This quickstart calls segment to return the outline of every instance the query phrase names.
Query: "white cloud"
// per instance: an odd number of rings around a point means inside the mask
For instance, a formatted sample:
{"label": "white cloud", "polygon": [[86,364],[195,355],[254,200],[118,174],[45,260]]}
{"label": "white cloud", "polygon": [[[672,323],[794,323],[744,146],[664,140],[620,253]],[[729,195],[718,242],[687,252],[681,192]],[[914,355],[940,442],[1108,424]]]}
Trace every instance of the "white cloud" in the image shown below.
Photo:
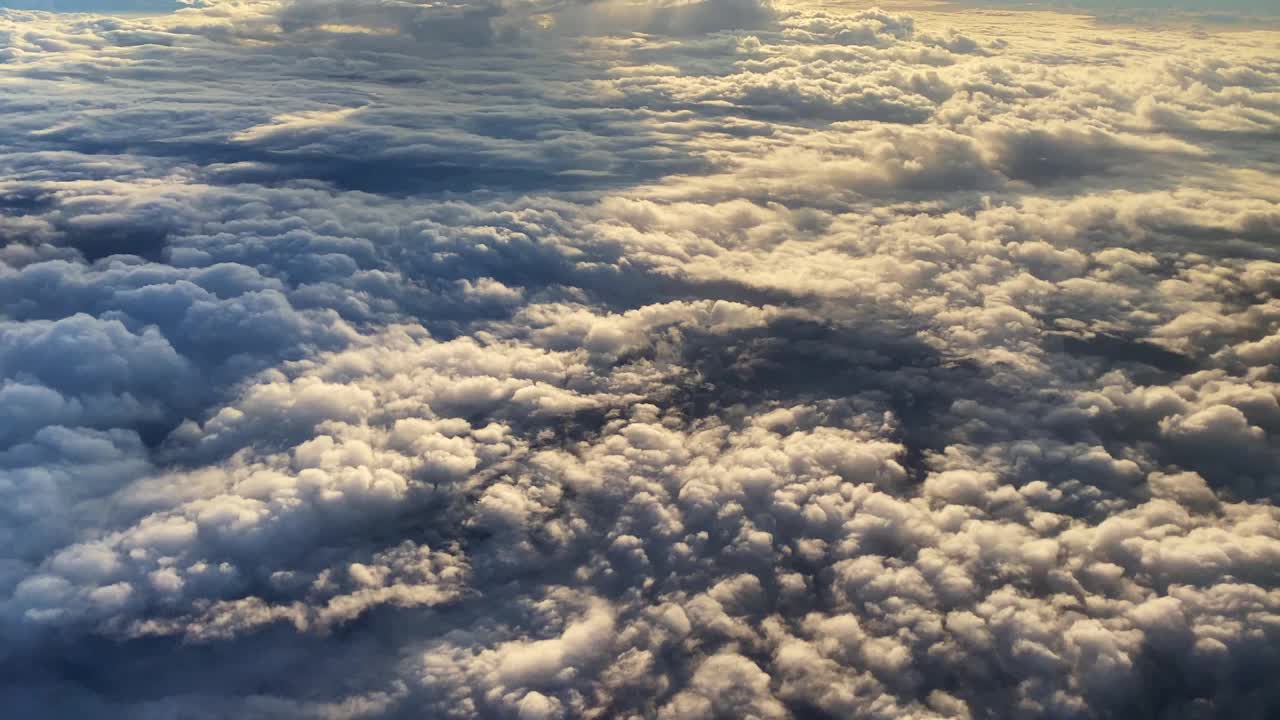
{"label": "white cloud", "polygon": [[0,223],[0,662],[0,701],[24,717],[917,717],[1250,716],[1280,707],[1280,695],[1257,680],[1275,670],[1280,594],[1280,415],[1276,157],[1269,144],[1280,88],[1272,31],[1156,31],[1045,11],[872,10],[720,0],[692,3],[234,1],[202,3],[172,15],[118,18],[0,10]]}

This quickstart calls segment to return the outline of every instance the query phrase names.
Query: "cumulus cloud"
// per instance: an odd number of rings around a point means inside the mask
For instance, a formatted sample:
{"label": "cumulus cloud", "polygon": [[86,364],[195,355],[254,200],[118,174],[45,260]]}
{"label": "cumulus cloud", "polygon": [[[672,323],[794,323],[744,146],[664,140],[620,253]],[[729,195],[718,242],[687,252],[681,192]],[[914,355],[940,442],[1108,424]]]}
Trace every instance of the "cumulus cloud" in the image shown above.
{"label": "cumulus cloud", "polygon": [[1043,10],[857,8],[764,2],[206,0],[167,14],[0,12],[0,267],[0,703],[22,718],[364,718],[1271,717],[1280,704],[1269,678],[1280,666],[1280,256],[1280,188],[1275,181],[1280,75],[1272,29],[1150,28]]}

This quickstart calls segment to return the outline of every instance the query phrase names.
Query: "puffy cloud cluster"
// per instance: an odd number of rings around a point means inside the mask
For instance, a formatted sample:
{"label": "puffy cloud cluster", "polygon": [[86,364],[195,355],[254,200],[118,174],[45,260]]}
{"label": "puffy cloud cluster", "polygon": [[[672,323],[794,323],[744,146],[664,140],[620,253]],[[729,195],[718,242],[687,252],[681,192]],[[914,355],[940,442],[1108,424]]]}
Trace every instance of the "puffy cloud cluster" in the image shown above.
{"label": "puffy cloud cluster", "polygon": [[1280,477],[1280,154],[1280,71],[1273,30],[1154,30],[1052,12],[755,2],[365,2],[361,0],[207,0],[167,15],[116,17],[0,10],[0,399],[0,704],[31,718],[695,718],[1270,717],[1280,710]]}

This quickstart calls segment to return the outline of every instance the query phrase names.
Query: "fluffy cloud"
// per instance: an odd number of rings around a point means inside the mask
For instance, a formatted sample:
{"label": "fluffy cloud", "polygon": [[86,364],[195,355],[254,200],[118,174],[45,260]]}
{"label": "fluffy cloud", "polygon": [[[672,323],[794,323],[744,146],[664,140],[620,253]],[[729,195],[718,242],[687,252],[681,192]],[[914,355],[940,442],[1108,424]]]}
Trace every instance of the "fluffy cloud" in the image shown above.
{"label": "fluffy cloud", "polygon": [[1273,30],[1161,30],[1039,10],[874,9],[749,1],[376,3],[360,0],[205,0],[165,16],[0,12],[0,280],[0,701],[23,717],[373,718],[1270,717],[1280,702],[1267,677],[1280,667],[1280,256],[1280,192],[1270,140],[1280,116]]}

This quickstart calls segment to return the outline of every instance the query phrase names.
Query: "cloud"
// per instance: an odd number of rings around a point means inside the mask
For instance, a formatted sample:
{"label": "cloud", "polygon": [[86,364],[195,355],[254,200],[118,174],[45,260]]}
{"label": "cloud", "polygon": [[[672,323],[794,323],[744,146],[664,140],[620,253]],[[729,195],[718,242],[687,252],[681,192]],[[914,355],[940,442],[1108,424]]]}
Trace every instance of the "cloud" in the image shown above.
{"label": "cloud", "polygon": [[0,701],[24,717],[505,718],[650,717],[1265,717],[1280,703],[1264,679],[1280,666],[1279,380],[1274,131],[1279,77],[1272,32],[1153,31],[1051,12],[820,9],[746,1],[373,3],[360,0],[226,0],[147,17],[0,10],[0,302]]}

